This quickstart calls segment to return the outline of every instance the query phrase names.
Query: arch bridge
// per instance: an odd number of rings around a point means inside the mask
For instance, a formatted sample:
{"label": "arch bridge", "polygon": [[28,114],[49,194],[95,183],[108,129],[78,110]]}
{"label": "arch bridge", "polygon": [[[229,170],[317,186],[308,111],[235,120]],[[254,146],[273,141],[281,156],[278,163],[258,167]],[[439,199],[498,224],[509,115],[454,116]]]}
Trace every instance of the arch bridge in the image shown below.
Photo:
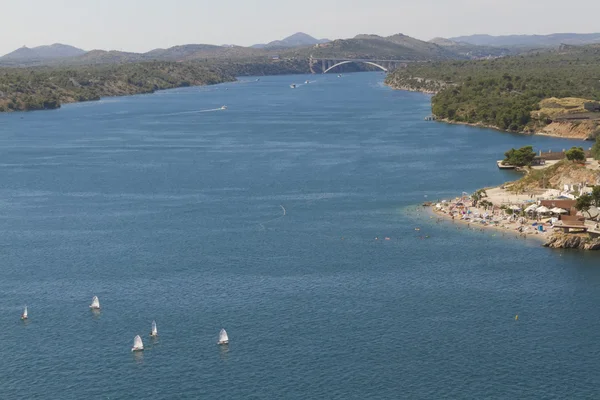
{"label": "arch bridge", "polygon": [[386,73],[396,68],[405,67],[409,61],[403,60],[388,60],[366,59],[356,59],[342,58],[338,59],[320,58],[315,58],[311,56],[309,60],[310,69],[312,73],[315,73],[314,66],[321,63],[321,69],[322,73],[326,73],[342,65],[352,63],[359,63],[371,65],[380,69]]}

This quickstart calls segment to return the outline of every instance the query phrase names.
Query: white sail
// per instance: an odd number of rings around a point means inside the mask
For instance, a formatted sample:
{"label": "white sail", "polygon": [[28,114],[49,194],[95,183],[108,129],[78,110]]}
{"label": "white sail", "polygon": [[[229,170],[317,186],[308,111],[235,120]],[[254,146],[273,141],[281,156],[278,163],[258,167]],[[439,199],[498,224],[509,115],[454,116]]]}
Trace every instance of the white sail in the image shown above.
{"label": "white sail", "polygon": [[22,316],[23,319],[27,319],[28,317],[28,310],[27,306],[25,306]]}
{"label": "white sail", "polygon": [[94,296],[92,300],[92,302],[90,306],[89,307],[93,309],[100,309],[100,305],[99,300],[97,296]]}
{"label": "white sail", "polygon": [[150,335],[154,337],[158,336],[156,323],[157,322],[153,321],[152,322],[151,334]]}
{"label": "white sail", "polygon": [[228,335],[225,329],[221,329],[219,336],[219,339],[218,344],[228,344],[229,341],[228,336]]}
{"label": "white sail", "polygon": [[139,351],[144,350],[144,348],[142,340],[140,336],[138,335],[136,336],[135,336],[133,344],[132,351]]}

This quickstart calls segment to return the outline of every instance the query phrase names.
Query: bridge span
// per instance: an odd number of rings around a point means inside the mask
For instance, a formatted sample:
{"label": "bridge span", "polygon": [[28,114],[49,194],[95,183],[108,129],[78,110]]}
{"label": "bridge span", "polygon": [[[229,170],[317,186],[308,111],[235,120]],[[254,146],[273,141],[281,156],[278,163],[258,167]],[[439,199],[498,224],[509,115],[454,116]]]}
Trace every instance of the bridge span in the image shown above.
{"label": "bridge span", "polygon": [[309,62],[311,73],[316,73],[314,67],[321,63],[321,72],[326,73],[341,65],[352,63],[360,63],[374,66],[385,72],[388,72],[397,68],[406,67],[408,63],[414,62],[416,61],[404,60],[389,60],[367,59],[334,58],[318,58],[310,56]]}

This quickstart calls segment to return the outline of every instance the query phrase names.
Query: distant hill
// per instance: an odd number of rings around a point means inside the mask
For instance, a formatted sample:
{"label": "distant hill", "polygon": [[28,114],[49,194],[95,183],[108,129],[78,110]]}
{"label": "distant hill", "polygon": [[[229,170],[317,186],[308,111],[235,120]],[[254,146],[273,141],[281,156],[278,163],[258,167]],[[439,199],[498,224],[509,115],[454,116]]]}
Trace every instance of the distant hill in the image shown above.
{"label": "distant hill", "polygon": [[562,44],[579,45],[583,45],[596,43],[600,43],[600,33],[581,34],[571,33],[557,33],[548,35],[511,35],[503,36],[477,35],[463,36],[450,38],[451,41],[458,42],[462,42],[480,46],[521,47],[527,47],[531,48],[540,47],[557,47]]}
{"label": "distant hill", "polygon": [[464,42],[458,42],[444,38],[435,38],[429,41],[429,42],[446,48],[455,53],[475,59],[493,57],[500,57],[508,55],[514,52],[507,48],[488,46],[476,45]]}
{"label": "distant hill", "polygon": [[188,60],[223,58],[249,58],[266,54],[266,50],[231,45],[221,46],[202,44],[190,44],[177,46],[166,49],[156,49],[142,54],[142,57],[147,60],[181,61]]}
{"label": "distant hill", "polygon": [[267,44],[256,44],[250,47],[264,50],[264,48],[271,49],[279,48],[281,49],[286,48],[290,48],[307,46],[311,46],[322,43],[326,43],[331,40],[325,39],[317,39],[307,34],[299,32],[292,35],[281,40],[273,41]]}
{"label": "distant hill", "polygon": [[383,37],[376,35],[368,35],[362,34],[350,39],[341,39],[320,45],[318,48],[310,49],[310,53],[317,57],[356,58],[412,60],[419,61],[453,59],[457,58],[462,59],[466,58],[442,46],[436,44],[423,41],[402,34],[398,34],[387,37]]}
{"label": "distant hill", "polygon": [[167,49],[156,49],[142,54],[141,56],[146,59],[167,60],[182,60],[187,59],[196,54],[213,55],[216,53],[224,52],[233,47],[230,47],[201,44],[190,44],[186,45],[182,45],[171,47]]}
{"label": "distant hill", "polygon": [[80,56],[58,60],[55,62],[70,64],[110,64],[127,63],[144,61],[143,54],[117,51],[93,50]]}
{"label": "distant hill", "polygon": [[40,60],[47,60],[74,57],[87,53],[84,50],[68,45],[56,43],[51,45],[41,46],[31,48],[25,47],[25,46],[5,55],[0,57],[0,61],[26,62]]}
{"label": "distant hill", "polygon": [[163,49],[155,49],[145,53],[135,53],[116,51],[93,50],[80,56],[61,60],[55,63],[79,65],[90,64],[107,64],[152,61],[177,61],[216,60],[220,59],[225,60],[253,59],[259,57],[263,60],[266,59],[269,53],[267,50],[250,48],[237,46],[221,46],[201,44],[189,44]]}

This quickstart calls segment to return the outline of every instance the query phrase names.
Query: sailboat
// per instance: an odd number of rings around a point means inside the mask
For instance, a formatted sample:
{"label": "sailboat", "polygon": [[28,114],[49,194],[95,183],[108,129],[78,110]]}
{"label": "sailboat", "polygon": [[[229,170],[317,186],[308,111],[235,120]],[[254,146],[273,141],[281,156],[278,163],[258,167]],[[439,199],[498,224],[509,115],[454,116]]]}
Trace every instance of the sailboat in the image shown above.
{"label": "sailboat", "polygon": [[218,343],[220,345],[225,345],[229,343],[228,335],[225,329],[221,329],[219,336],[219,340]]}
{"label": "sailboat", "polygon": [[98,310],[100,309],[100,305],[99,300],[97,296],[93,296],[92,302],[89,307],[94,310]]}
{"label": "sailboat", "polygon": [[154,338],[157,337],[158,337],[158,335],[156,323],[155,321],[152,321],[152,324],[150,336]]}
{"label": "sailboat", "polygon": [[131,350],[133,352],[139,351],[143,351],[144,349],[143,343],[141,338],[138,334],[134,339],[133,346]]}
{"label": "sailboat", "polygon": [[24,310],[21,316],[21,320],[27,320],[28,318],[28,309],[26,305],[24,309]]}

